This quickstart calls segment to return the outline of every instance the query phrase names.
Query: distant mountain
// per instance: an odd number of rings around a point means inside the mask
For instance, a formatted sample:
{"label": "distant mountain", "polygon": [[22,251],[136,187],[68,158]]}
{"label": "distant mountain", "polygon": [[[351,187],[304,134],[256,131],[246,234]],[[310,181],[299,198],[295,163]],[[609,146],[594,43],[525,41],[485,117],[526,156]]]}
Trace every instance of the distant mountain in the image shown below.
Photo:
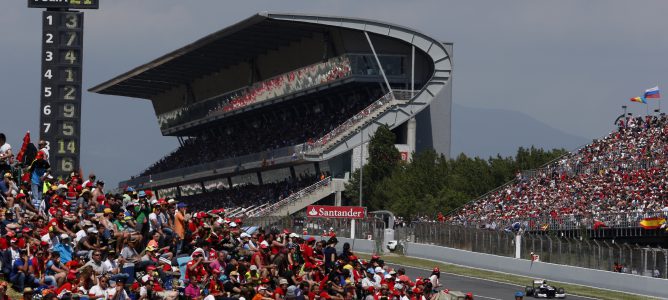
{"label": "distant mountain", "polygon": [[452,143],[451,156],[455,157],[462,152],[469,156],[477,156],[485,158],[499,154],[503,156],[514,156],[520,146],[527,147],[534,146],[545,149],[564,148],[569,151],[592,141],[590,139],[566,133],[550,126],[524,113],[498,109],[483,109],[463,106],[453,103],[452,110],[453,121],[452,126]]}

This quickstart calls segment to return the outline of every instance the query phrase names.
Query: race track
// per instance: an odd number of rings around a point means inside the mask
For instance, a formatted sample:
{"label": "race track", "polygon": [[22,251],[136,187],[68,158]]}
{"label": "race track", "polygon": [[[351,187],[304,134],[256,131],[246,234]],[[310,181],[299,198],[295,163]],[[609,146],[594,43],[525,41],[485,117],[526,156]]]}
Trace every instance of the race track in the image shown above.
{"label": "race track", "polygon": [[[458,290],[466,293],[471,291],[474,295],[474,299],[491,300],[514,300],[514,294],[518,291],[524,291],[524,286],[520,286],[475,278],[446,273],[447,270],[441,270],[446,272],[441,272],[441,284],[446,288],[453,290]],[[413,279],[419,276],[425,277],[430,275],[430,270],[402,266],[406,271],[408,276]],[[567,299],[587,300],[596,299],[593,298],[569,295],[566,289]],[[393,268],[397,268],[399,266],[392,264],[387,264]],[[530,298],[525,297],[525,299],[534,299]]]}

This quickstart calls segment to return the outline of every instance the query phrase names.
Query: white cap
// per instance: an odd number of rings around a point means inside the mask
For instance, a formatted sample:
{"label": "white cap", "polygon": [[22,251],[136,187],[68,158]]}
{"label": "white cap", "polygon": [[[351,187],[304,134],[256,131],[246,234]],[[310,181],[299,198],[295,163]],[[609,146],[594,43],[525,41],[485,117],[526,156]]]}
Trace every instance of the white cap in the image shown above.
{"label": "white cap", "polygon": [[264,245],[268,247],[269,245],[267,241],[265,240],[261,242],[260,245]]}
{"label": "white cap", "polygon": [[257,271],[258,269],[256,265],[251,265],[250,268],[250,270],[254,270]]}
{"label": "white cap", "polygon": [[67,185],[63,184],[59,184],[57,188],[60,189],[68,189]]}
{"label": "white cap", "polygon": [[384,270],[380,267],[376,267],[374,271],[376,272],[374,273],[384,273]]}
{"label": "white cap", "polygon": [[240,235],[241,238],[249,238],[251,237],[248,233],[244,232],[243,231]]}
{"label": "white cap", "polygon": [[60,238],[63,239],[69,238],[69,235],[68,235],[64,233],[60,235]]}
{"label": "white cap", "polygon": [[142,282],[147,282],[152,279],[150,275],[145,275],[141,278],[142,280]]}
{"label": "white cap", "polygon": [[229,225],[231,227],[235,227],[238,225],[234,222],[230,222]]}
{"label": "white cap", "polygon": [[87,231],[89,233],[98,233],[98,230],[94,227],[90,227],[92,228],[88,228]]}
{"label": "white cap", "polygon": [[301,237],[297,234],[293,232],[294,233],[290,233],[289,236],[289,237],[293,238],[297,238]]}

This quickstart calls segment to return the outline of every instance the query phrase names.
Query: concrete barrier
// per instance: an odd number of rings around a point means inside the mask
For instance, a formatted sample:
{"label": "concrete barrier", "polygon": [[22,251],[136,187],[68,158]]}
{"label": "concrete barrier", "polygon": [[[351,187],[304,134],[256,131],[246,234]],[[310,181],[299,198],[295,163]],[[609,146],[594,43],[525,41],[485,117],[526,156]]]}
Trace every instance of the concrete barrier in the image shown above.
{"label": "concrete barrier", "polygon": [[[629,274],[541,262],[532,262],[528,260],[467,251],[439,246],[413,243],[405,243],[406,256],[427,259],[488,270],[530,277],[594,287],[652,296],[668,299],[668,280]],[[372,240],[366,240],[337,237],[339,244],[337,248],[341,248],[344,242],[348,242],[353,246],[352,251],[367,253],[376,253],[376,242]]]}
{"label": "concrete barrier", "polygon": [[[337,236],[337,240],[340,242],[337,245],[337,250],[341,250],[344,243],[350,243],[352,252],[371,253],[376,253],[376,240],[357,239],[353,240],[353,239],[341,237]],[[317,240],[327,240],[328,237],[317,236],[313,236]],[[309,235],[305,235],[304,238],[307,239],[312,236]]]}
{"label": "concrete barrier", "polygon": [[406,248],[406,256],[429,259],[477,268],[557,281],[614,290],[653,296],[664,298],[668,298],[668,280],[642,276],[563,265],[541,262],[531,262],[530,260],[499,256],[431,245],[407,243]]}

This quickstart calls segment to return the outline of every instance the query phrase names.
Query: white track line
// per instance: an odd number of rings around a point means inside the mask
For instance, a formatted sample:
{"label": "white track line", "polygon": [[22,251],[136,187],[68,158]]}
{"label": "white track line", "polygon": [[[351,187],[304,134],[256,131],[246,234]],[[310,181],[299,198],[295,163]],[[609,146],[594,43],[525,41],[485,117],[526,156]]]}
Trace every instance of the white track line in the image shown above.
{"label": "white track line", "polygon": [[479,295],[474,295],[475,298],[480,298],[494,300],[502,300],[504,299],[490,297]]}

